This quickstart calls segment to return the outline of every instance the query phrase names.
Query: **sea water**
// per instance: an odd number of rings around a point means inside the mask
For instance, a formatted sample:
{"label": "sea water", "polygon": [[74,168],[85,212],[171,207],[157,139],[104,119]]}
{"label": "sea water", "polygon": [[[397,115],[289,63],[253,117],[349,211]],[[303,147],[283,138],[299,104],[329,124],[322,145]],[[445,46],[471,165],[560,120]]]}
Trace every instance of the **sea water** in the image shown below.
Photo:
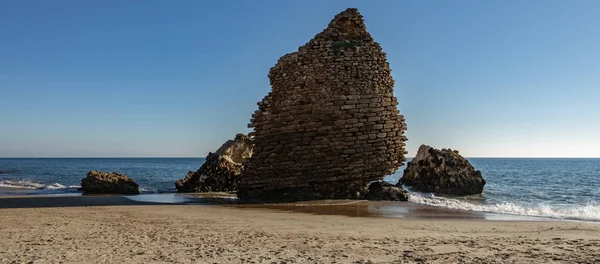
{"label": "sea water", "polygon": [[204,161],[204,158],[0,158],[0,188],[4,188],[5,195],[9,192],[13,194],[54,194],[80,192],[78,190],[81,186],[81,180],[91,170],[120,173],[134,179],[140,186],[141,193],[162,193],[175,192],[175,181],[184,178],[189,171],[196,171]]}
{"label": "sea water", "polygon": [[[549,218],[591,221],[600,221],[600,159],[561,159],[539,158],[469,158],[470,163],[477,169],[481,171],[486,183],[483,194],[458,197],[446,196],[440,196],[428,193],[411,192],[410,201],[421,204],[456,209],[482,212],[544,217]],[[399,172],[386,178],[387,181],[396,182],[401,176],[401,170]]]}
{"label": "sea water", "polygon": [[[463,210],[514,215],[600,222],[600,159],[541,159],[519,158],[469,158],[470,163],[482,173],[487,182],[483,194],[458,197],[436,195],[428,193],[411,192],[410,201],[419,204]],[[38,194],[69,195],[78,194],[81,181],[89,170],[112,171],[124,174],[134,179],[140,186],[141,194],[175,193],[174,181],[185,177],[188,171],[196,171],[205,160],[201,158],[16,158],[0,159],[0,195],[31,195]],[[387,176],[384,180],[395,184],[401,176],[404,168],[400,168],[397,173]]]}

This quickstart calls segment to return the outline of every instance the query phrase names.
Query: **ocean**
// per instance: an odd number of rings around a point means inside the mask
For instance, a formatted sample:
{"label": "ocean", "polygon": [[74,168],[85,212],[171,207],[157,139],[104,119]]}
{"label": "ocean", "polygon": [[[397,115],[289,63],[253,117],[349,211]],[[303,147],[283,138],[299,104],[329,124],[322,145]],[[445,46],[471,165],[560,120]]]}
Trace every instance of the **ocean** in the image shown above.
{"label": "ocean", "polygon": [[[483,194],[460,197],[440,196],[427,193],[411,192],[410,201],[414,203],[460,210],[492,213],[519,216],[538,217],[546,219],[558,219],[600,222],[600,159],[495,158],[468,158],[472,165],[481,172],[487,182]],[[0,195],[78,195],[81,180],[89,170],[113,171],[124,174],[134,179],[140,185],[141,194],[175,193],[174,182],[184,177],[188,171],[196,171],[205,160],[201,158],[0,158]],[[397,173],[387,176],[384,180],[395,184],[401,176],[404,168],[400,168]]]}

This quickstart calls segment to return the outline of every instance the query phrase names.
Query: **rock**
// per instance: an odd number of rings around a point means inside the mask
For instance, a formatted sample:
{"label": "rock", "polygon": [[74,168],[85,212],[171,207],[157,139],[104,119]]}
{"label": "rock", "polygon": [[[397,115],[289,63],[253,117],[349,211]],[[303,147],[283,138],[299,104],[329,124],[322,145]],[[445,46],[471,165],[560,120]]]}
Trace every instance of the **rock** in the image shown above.
{"label": "rock", "polygon": [[237,134],[234,140],[229,140],[225,143],[214,153],[209,153],[204,164],[195,172],[190,171],[185,178],[176,182],[175,185],[178,192],[232,192],[237,191],[240,180],[240,175],[243,168],[243,162],[252,155],[252,140],[249,136],[242,134]]}
{"label": "rock", "polygon": [[367,30],[363,18],[355,8],[349,8],[334,17],[328,27],[295,52],[282,56],[270,70],[269,77],[272,89],[258,105],[258,109],[252,116],[249,126],[254,128],[254,155],[246,162],[238,197],[262,200],[290,200],[342,198],[359,198],[367,189],[369,184],[395,172],[405,161],[405,123],[397,108],[398,101],[393,92],[394,82],[386,55]]}
{"label": "rock", "polygon": [[139,194],[139,186],[134,180],[129,178],[124,175],[118,173],[112,172],[91,171],[87,173],[87,177],[82,179],[82,189],[86,193],[95,193],[118,194]]}
{"label": "rock", "polygon": [[478,194],[482,193],[484,186],[486,182],[483,178],[480,171],[476,170],[470,163],[455,150],[447,149],[438,150],[426,145],[421,145],[417,154],[413,160],[409,162],[398,185],[405,185],[416,191],[456,195],[465,195]]}
{"label": "rock", "polygon": [[407,201],[409,196],[407,191],[406,191],[401,187],[397,186],[384,182],[377,181],[379,182],[374,182],[369,185],[369,190],[365,198],[369,200],[377,200],[398,201]]}

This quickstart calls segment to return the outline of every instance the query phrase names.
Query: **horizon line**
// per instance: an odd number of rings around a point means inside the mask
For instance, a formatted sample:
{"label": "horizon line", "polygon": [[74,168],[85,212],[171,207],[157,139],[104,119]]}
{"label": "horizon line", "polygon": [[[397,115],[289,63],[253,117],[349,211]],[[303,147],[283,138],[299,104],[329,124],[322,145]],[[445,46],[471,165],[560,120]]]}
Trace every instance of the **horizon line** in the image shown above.
{"label": "horizon line", "polygon": [[[86,156],[82,157],[76,156],[38,156],[26,157],[22,156],[20,157],[0,156],[0,159],[48,159],[52,158],[59,159],[77,159],[75,158],[84,159],[111,159],[144,158],[150,159],[154,158],[158,159],[163,158],[183,159],[186,158],[206,158],[206,156],[149,156],[121,156],[123,157],[116,156],[112,157],[100,156]],[[534,159],[600,159],[600,157],[534,157],[536,156],[526,157],[522,156],[508,157],[506,156],[500,157],[484,156],[462,157],[466,158],[497,159],[527,159],[525,158]],[[415,158],[413,157],[405,157],[408,158]]]}

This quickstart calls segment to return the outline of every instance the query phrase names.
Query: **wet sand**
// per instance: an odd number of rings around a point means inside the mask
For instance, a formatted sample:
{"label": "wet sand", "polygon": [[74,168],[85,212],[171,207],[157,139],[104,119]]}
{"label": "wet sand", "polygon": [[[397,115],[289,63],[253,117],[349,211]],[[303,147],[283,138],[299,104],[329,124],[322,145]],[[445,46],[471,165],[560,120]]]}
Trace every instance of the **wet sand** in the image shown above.
{"label": "wet sand", "polygon": [[481,221],[490,217],[480,213],[446,211],[435,208],[406,203],[350,201],[329,201],[277,204],[241,204],[229,201],[219,204],[201,203],[195,196],[164,195],[147,196],[142,195],[134,197],[106,196],[1,198],[0,203],[0,253],[0,263],[127,263],[370,263],[600,263],[600,225],[580,222],[538,221]]}
{"label": "wet sand", "polygon": [[394,218],[417,219],[455,219],[504,220],[527,221],[545,221],[549,219],[529,217],[493,214],[487,213],[458,210],[422,205],[409,202],[367,201],[359,201],[335,200],[333,201],[318,201],[275,204],[248,204],[236,205],[237,208],[246,208],[276,210],[290,212],[315,214],[318,215],[340,215],[354,217],[377,217]]}
{"label": "wet sand", "polygon": [[196,205],[220,205],[225,207],[272,210],[323,215],[340,215],[352,217],[379,217],[402,218],[449,219],[512,220],[525,220],[542,221],[546,219],[539,218],[504,215],[475,212],[428,206],[407,202],[374,201],[354,200],[327,200],[286,203],[250,203],[237,200],[233,194],[221,193],[187,194],[152,194],[127,196],[117,195],[83,195],[79,192],[69,195],[46,195],[0,196],[0,208],[30,208],[63,207],[108,206],[155,205],[162,205],[166,204],[179,205],[191,204]]}

